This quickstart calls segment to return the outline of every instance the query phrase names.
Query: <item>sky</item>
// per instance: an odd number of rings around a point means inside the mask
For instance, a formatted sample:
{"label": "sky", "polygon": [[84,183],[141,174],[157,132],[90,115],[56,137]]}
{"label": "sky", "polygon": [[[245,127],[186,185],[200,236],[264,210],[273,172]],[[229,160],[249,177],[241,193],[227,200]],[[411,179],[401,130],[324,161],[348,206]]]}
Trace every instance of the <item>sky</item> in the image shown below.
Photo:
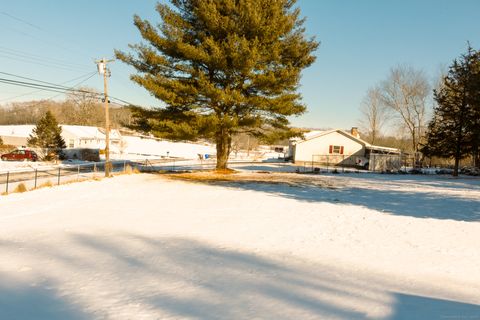
{"label": "sky", "polygon": [[[409,65],[424,71],[433,83],[451,62],[465,52],[468,40],[475,49],[480,49],[480,1],[476,0],[362,0],[298,0],[297,4],[306,20],[305,25],[307,35],[315,37],[321,44],[316,53],[316,62],[302,73],[300,92],[307,109],[305,114],[291,119],[291,124],[298,127],[321,128],[348,128],[359,125],[360,115],[359,108],[366,91],[386,78],[390,69],[400,65]],[[137,14],[155,23],[160,21],[154,8],[157,1],[151,0],[126,1],[102,0],[67,1],[61,0],[17,0],[3,2],[0,8],[0,73],[0,78],[23,80],[4,73],[70,86],[79,85],[88,86],[103,92],[103,78],[96,74],[95,60],[103,57],[113,58],[113,49],[128,50],[128,45],[141,42],[141,38],[133,23],[133,15]],[[136,104],[148,106],[161,106],[160,102],[151,97],[147,91],[131,82],[128,77],[136,71],[118,60],[110,64],[109,93],[113,96]],[[0,104],[37,99],[63,99],[62,95],[50,92],[37,92],[33,89],[17,87],[0,83]]]}

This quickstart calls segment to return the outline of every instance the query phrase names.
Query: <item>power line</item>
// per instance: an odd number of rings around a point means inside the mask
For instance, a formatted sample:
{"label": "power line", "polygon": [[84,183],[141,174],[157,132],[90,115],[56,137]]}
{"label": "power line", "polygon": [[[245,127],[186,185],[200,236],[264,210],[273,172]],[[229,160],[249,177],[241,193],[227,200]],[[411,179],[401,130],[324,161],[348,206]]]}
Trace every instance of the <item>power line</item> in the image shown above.
{"label": "power line", "polygon": [[[83,80],[79,83],[75,84],[72,88],[76,87],[81,84],[93,77],[96,73],[97,72],[92,72],[94,73],[89,73],[72,79],[64,82],[63,81],[62,85],[67,83],[72,82],[85,77],[88,76],[88,78]],[[37,90],[19,95],[3,99],[0,100],[0,102],[1,102],[18,98],[19,97],[25,96],[43,91],[44,90],[41,89]],[[59,95],[57,95],[50,98],[48,99],[52,99]]]}
{"label": "power line", "polygon": [[85,68],[81,69],[82,68],[76,67],[62,66],[57,64],[45,62],[37,61],[34,60],[36,59],[22,57],[18,57],[15,55],[7,53],[2,53],[0,56],[1,57],[12,60],[17,61],[24,62],[32,64],[44,66],[49,68],[53,68],[66,70],[71,71],[85,70]]}
{"label": "power line", "polygon": [[[50,46],[54,46],[63,50],[68,51],[72,53],[79,54],[81,49],[79,46],[77,50],[73,50],[57,43],[60,41],[46,41],[38,38],[26,32],[20,31],[15,29],[8,26],[4,26],[2,27],[18,33],[36,40],[46,45]],[[0,13],[10,17],[11,18],[34,27],[39,31],[51,37],[49,39],[53,39],[51,36],[55,33],[51,31],[46,31],[46,30],[36,25],[30,23],[23,19],[14,16],[6,12],[2,11]],[[61,36],[63,44],[65,42],[65,38]],[[90,55],[88,59],[93,59]],[[84,57],[88,55],[82,54]],[[60,37],[57,34],[56,37]]]}
{"label": "power line", "polygon": [[48,91],[60,93],[65,93],[66,91],[62,89],[56,88],[49,88],[45,86],[36,85],[34,84],[24,83],[12,80],[0,78],[0,83],[3,83],[11,85],[24,87],[27,88],[37,89],[45,91]]}
{"label": "power line", "polygon": [[[62,86],[53,83],[44,81],[31,78],[17,75],[11,73],[3,72],[0,71],[0,74],[2,74],[15,77],[22,79],[34,81],[38,82],[55,86]],[[87,74],[90,75],[91,73]]]}
{"label": "power line", "polygon": [[88,93],[101,96],[101,94],[85,90],[78,90],[59,85],[45,85],[29,82],[13,80],[12,79],[0,78],[0,82],[3,83],[12,85],[32,88],[61,93],[69,92]]}
{"label": "power line", "polygon": [[[72,87],[69,88],[72,89],[78,86],[92,78],[92,77],[96,75],[97,72],[93,72],[89,77],[72,86]],[[58,94],[58,95],[53,96],[47,99],[50,100],[62,94]]]}
{"label": "power line", "polygon": [[23,57],[24,58],[34,60],[51,64],[56,64],[69,67],[82,68],[89,68],[89,66],[81,64],[74,63],[67,61],[43,56],[15,49],[8,48],[3,46],[0,46],[0,51],[4,54]]}
{"label": "power line", "polygon": [[41,31],[44,31],[40,27],[22,19],[15,16],[11,14],[7,13],[3,11],[0,13],[12,19],[16,20],[32,27]]}
{"label": "power line", "polygon": [[[20,76],[3,72],[0,73],[9,75],[21,78],[28,80],[40,82],[46,84],[41,84],[32,82],[20,81],[4,78],[0,78],[0,83],[23,87],[36,89],[44,91],[48,91],[63,94],[71,92],[74,93],[84,93],[91,94],[97,97],[103,97],[103,94],[86,90],[76,89],[72,87],[68,87],[27,77]],[[109,96],[110,99],[119,101],[128,105],[137,105],[123,99],[117,98],[113,96]],[[89,79],[94,76],[95,73],[91,74],[89,78],[84,81]]]}

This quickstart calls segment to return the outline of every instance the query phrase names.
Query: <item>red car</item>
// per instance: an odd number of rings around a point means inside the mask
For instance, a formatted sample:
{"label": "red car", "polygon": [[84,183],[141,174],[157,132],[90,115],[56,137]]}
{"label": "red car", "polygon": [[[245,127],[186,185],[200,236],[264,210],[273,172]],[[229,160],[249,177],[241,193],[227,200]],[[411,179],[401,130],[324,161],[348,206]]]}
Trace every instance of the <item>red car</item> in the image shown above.
{"label": "red car", "polygon": [[39,160],[37,155],[34,151],[30,150],[16,150],[9,153],[1,155],[1,160],[6,161],[35,161]]}

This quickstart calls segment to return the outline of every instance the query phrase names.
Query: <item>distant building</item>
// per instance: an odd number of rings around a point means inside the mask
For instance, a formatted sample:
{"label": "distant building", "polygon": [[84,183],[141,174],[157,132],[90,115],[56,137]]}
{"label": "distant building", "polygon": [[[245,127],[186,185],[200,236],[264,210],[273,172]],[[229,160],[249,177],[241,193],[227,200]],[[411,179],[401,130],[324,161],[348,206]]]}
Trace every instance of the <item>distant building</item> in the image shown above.
{"label": "distant building", "polygon": [[[97,127],[70,125],[60,125],[62,128],[62,136],[68,149],[80,148],[103,149],[105,148],[105,130]],[[35,127],[35,125],[2,125],[0,128],[0,136],[5,144],[12,145],[18,147],[27,146],[27,140]],[[110,142],[112,151],[118,150],[121,145],[122,137],[118,130],[110,130]]]}
{"label": "distant building", "polygon": [[296,164],[321,165],[327,165],[336,166],[336,165],[361,167],[371,170],[392,170],[400,168],[401,157],[401,151],[398,149],[372,145],[360,138],[357,128],[353,128],[350,132],[338,129],[323,131],[312,131],[305,134],[303,139],[298,138],[290,140],[289,151],[289,155]]}

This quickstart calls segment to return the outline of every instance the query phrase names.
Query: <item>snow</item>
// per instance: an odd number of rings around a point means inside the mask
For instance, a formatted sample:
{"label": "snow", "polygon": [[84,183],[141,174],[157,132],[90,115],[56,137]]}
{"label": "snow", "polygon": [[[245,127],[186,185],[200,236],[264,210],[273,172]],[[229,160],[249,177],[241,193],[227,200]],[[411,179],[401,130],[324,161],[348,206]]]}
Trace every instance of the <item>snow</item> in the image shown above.
{"label": "snow", "polygon": [[[400,176],[367,174],[325,175],[303,175],[287,173],[256,173],[258,166],[240,165],[239,182],[194,183],[171,180],[162,175],[141,174],[79,183],[0,197],[0,319],[360,319],[480,319],[480,179],[456,179],[434,176]],[[277,168],[280,172],[287,167],[267,164],[261,168]],[[270,183],[251,182],[255,179],[269,180]]]}
{"label": "snow", "polygon": [[126,146],[124,152],[136,158],[148,156],[152,157],[176,157],[190,159],[198,159],[198,154],[203,155],[207,154],[211,155],[216,153],[214,146],[210,145],[185,142],[174,142],[166,140],[160,140],[149,138],[130,136],[124,136],[123,139]]}
{"label": "snow", "polygon": [[24,137],[29,137],[29,136],[32,132],[32,131],[35,127],[35,125],[0,125],[0,136]]}
{"label": "snow", "polygon": [[[88,126],[68,125],[60,124],[62,130],[78,138],[105,139],[105,135],[98,127]],[[32,132],[36,125],[0,125],[0,136],[24,137],[26,138],[30,136]],[[110,139],[120,139],[120,135],[118,130],[112,129],[110,132]]]}

